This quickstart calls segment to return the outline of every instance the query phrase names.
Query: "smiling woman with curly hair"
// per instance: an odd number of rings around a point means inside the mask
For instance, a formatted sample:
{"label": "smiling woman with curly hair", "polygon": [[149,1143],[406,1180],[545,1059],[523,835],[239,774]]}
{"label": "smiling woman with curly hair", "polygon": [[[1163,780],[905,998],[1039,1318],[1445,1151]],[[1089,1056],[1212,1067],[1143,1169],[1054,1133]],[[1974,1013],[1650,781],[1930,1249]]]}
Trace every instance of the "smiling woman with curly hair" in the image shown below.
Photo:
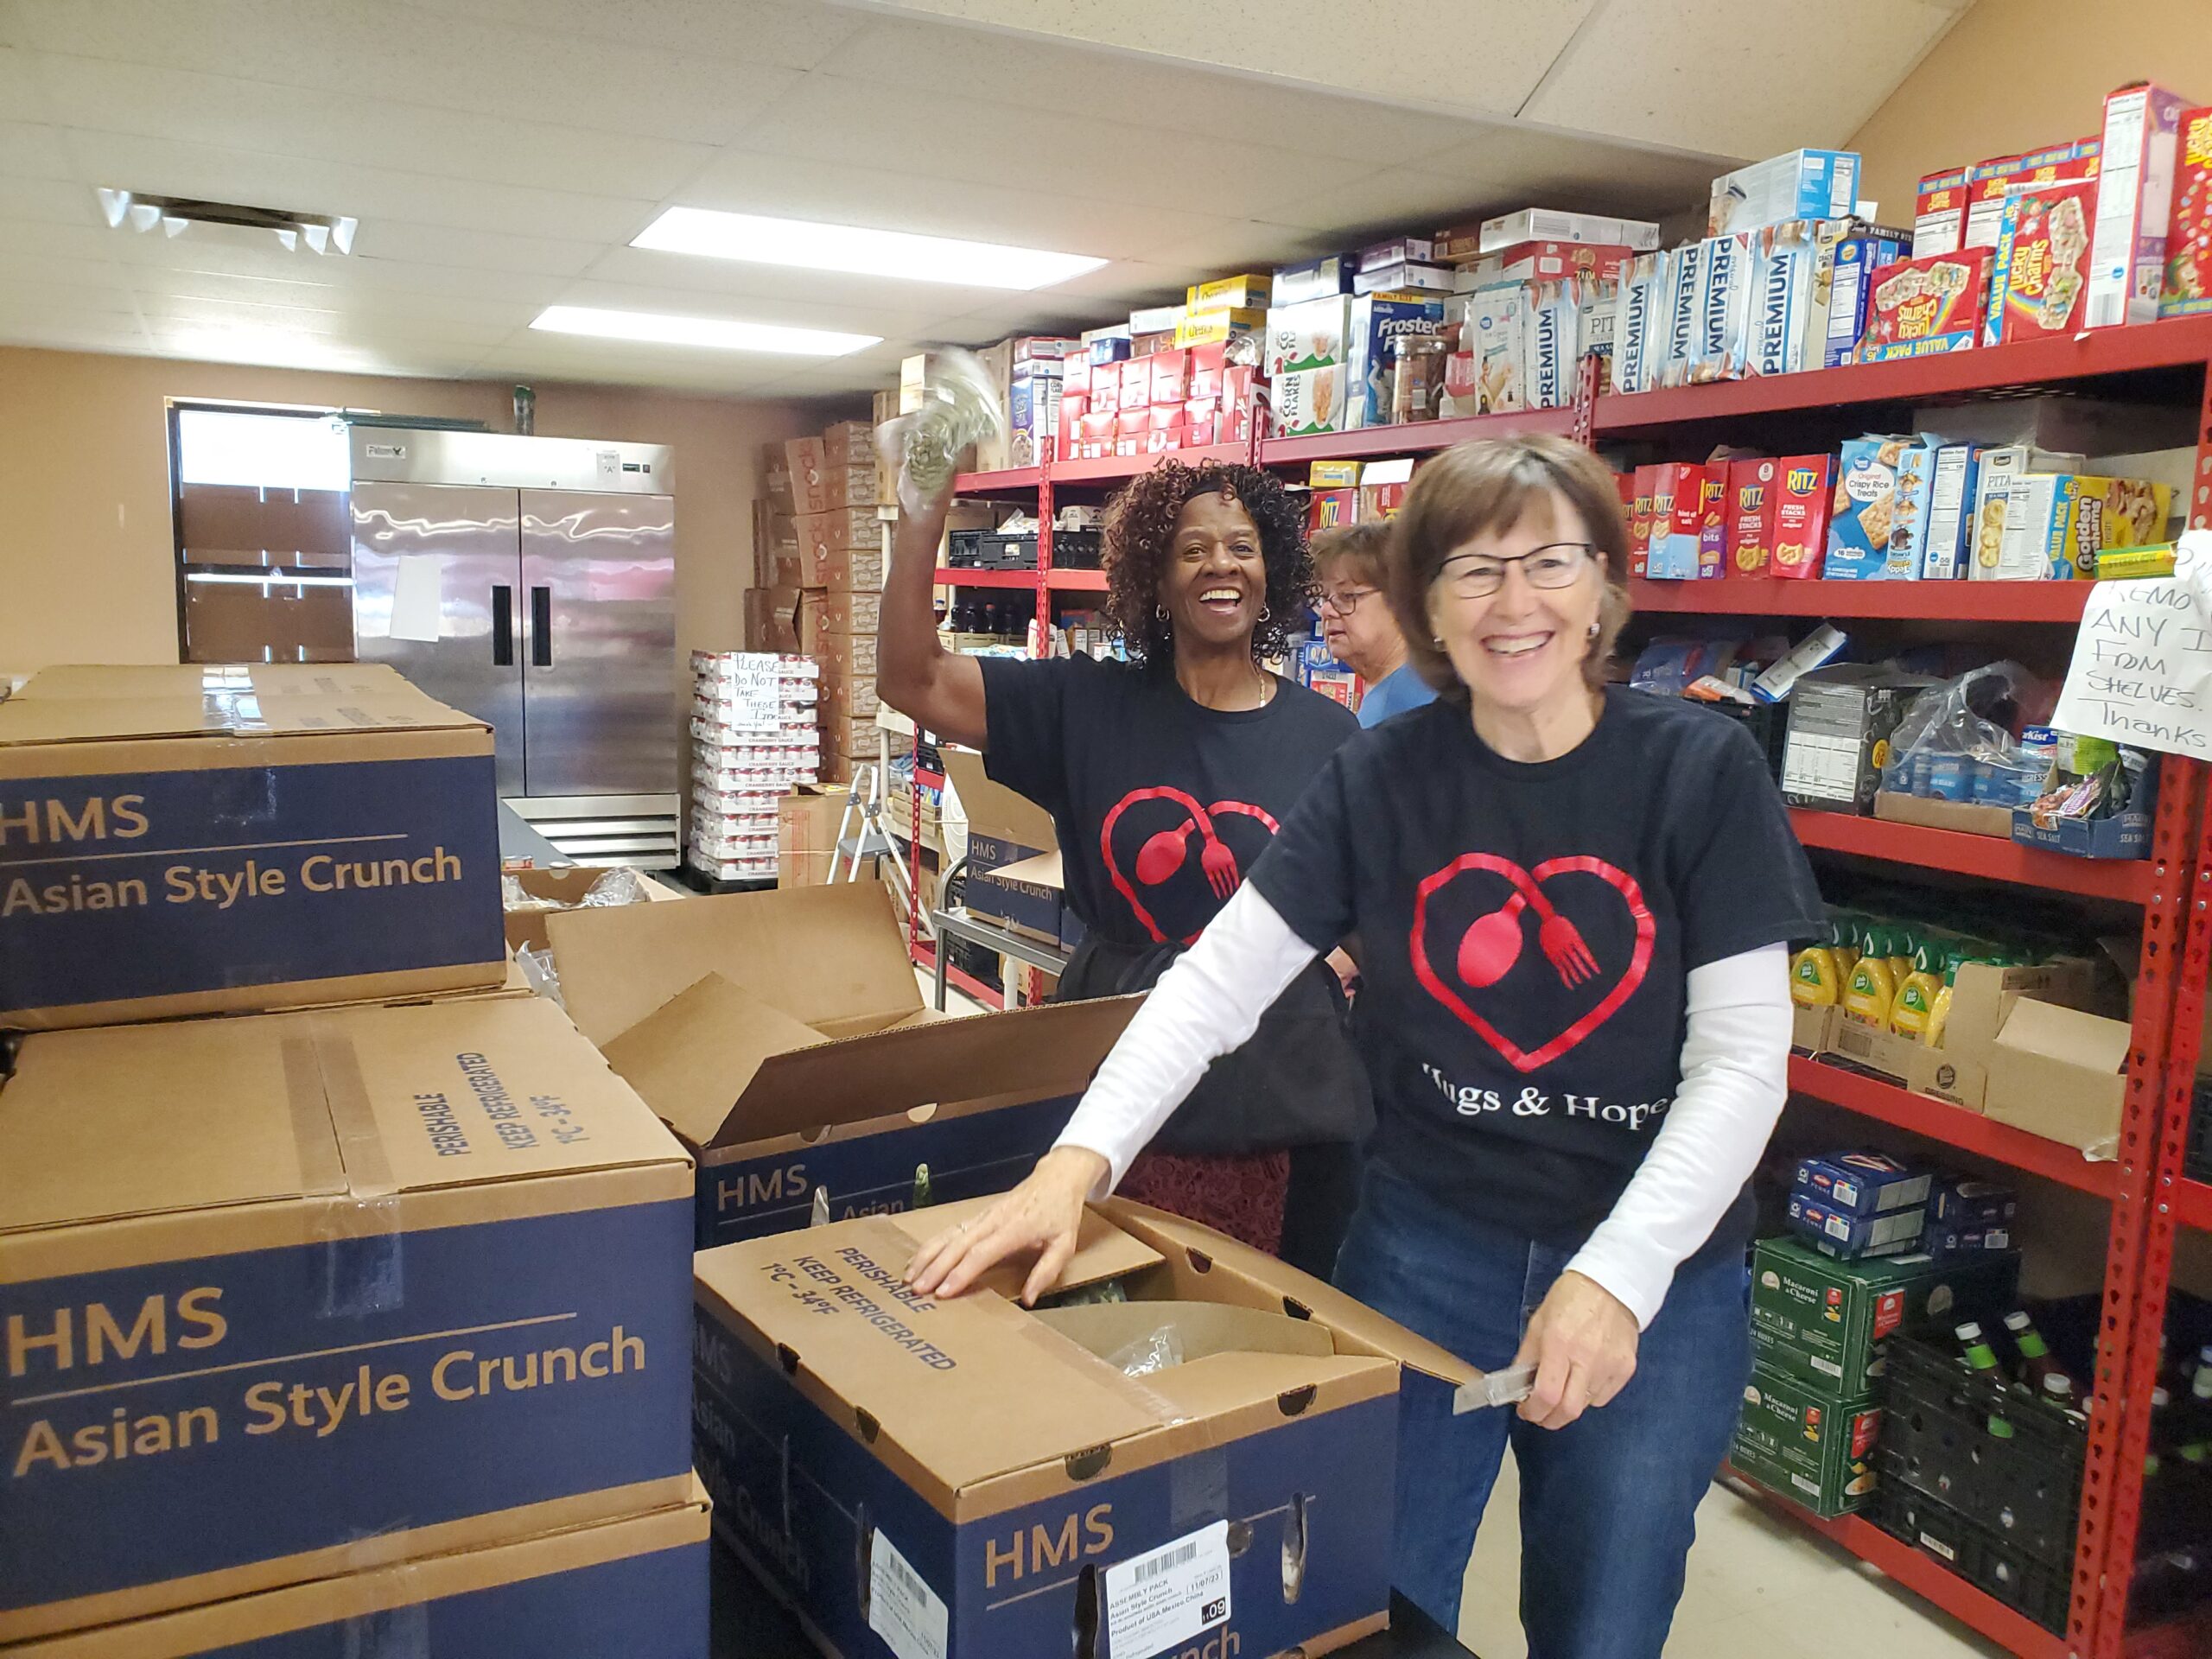
{"label": "smiling woman with curly hair", "polygon": [[[1067,901],[1087,931],[1059,986],[1064,999],[1147,989],[1236,890],[1295,801],[1357,724],[1343,707],[1262,667],[1282,651],[1312,583],[1300,504],[1274,476],[1249,467],[1169,461],[1142,472],[1109,505],[1105,537],[1108,612],[1131,661],[982,659],[945,652],[933,626],[931,590],[947,503],[943,496],[900,518],[880,607],[878,683],[880,698],[943,738],[982,750],[990,776],[1047,808],[1058,827]],[[1334,972],[1318,964],[1284,991],[1249,1044],[1217,1062],[1118,1190],[1223,1230],[1326,1277],[1356,1196],[1355,1145],[1372,1122],[1366,1077],[1344,1032],[1344,996]],[[919,499],[902,479],[901,501]]]}

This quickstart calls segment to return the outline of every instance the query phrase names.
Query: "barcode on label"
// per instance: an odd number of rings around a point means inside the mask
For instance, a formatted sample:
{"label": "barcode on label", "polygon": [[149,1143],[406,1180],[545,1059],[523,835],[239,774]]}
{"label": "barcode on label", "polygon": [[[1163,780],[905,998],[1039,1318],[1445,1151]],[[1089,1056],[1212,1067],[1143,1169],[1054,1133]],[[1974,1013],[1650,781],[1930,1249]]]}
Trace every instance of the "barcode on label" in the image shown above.
{"label": "barcode on label", "polygon": [[901,1558],[894,1554],[887,1554],[883,1564],[889,1574],[898,1581],[900,1587],[912,1594],[918,1596],[932,1593],[928,1587]]}
{"label": "barcode on label", "polygon": [[1198,1541],[1194,1540],[1184,1542],[1134,1567],[1131,1581],[1141,1584],[1195,1559],[1199,1548]]}

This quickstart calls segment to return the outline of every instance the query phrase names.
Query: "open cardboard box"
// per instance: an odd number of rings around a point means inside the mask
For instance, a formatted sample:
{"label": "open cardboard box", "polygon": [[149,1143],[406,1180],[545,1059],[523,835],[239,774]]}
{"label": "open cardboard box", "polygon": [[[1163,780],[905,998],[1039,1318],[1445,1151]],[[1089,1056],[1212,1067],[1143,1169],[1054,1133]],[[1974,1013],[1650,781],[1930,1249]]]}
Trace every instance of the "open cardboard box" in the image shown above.
{"label": "open cardboard box", "polygon": [[1989,1056],[1986,1111],[1991,1118],[2080,1149],[2094,1160],[2113,1157],[2125,1102],[2126,1062],[2133,1031],[2127,1022],[2024,996],[2012,1006]]}
{"label": "open cardboard box", "polygon": [[[1477,1377],[1472,1369],[1319,1281],[1197,1224],[1117,1200],[1090,1209],[1058,1290],[1117,1280],[1129,1300],[1031,1313],[1012,1300],[1020,1270],[1007,1265],[958,1300],[920,1299],[904,1288],[901,1272],[919,1238],[973,1211],[963,1206],[852,1222],[702,1253],[696,1260],[696,1456],[717,1505],[715,1527],[802,1615],[824,1649],[858,1659],[888,1624],[933,1633],[926,1650],[960,1659],[1067,1651],[1103,1659],[1109,1652],[1324,1653],[1387,1622],[1401,1376],[1446,1392]],[[1132,1376],[1108,1357],[1145,1351],[1171,1331],[1180,1360]],[[1160,1587],[1146,1605],[1132,1580],[1149,1563]],[[1142,1630],[1117,1630],[1148,1604],[1157,1621]]]}
{"label": "open cardboard box", "polygon": [[970,916],[1001,924],[1019,933],[1053,944],[1069,942],[1074,919],[1066,913],[1061,856],[1051,814],[1023,795],[988,778],[982,755],[950,747],[942,752],[947,776],[957,795],[967,820],[969,873],[965,903]]}
{"label": "open cardboard box", "polygon": [[2065,959],[2035,966],[2001,968],[1985,963],[1965,963],[1960,967],[1942,1046],[1931,1048],[1910,1037],[1877,1029],[1834,1011],[1827,1029],[1825,1053],[1897,1083],[1910,1090],[1976,1111],[1985,1110],[1991,1058],[2000,1030],[2018,1002],[2030,995],[2050,1003],[2088,1006],[2094,1000],[2097,969],[2087,960]]}
{"label": "open cardboard box", "polygon": [[582,1030],[699,1158],[697,1243],[702,1248],[805,1224],[818,1187],[839,1217],[906,1208],[918,1165],[928,1165],[934,1192],[945,1199],[1001,1190],[1022,1177],[1054,1138],[1141,999],[1131,997],[1047,1005],[962,1017],[940,1014],[924,1004],[900,920],[880,884],[839,884],[556,914],[548,925],[565,1003]]}
{"label": "open cardboard box", "polygon": [[2010,807],[1920,797],[1883,789],[1874,798],[1873,813],[1877,819],[2009,840],[2013,835],[2014,810]]}

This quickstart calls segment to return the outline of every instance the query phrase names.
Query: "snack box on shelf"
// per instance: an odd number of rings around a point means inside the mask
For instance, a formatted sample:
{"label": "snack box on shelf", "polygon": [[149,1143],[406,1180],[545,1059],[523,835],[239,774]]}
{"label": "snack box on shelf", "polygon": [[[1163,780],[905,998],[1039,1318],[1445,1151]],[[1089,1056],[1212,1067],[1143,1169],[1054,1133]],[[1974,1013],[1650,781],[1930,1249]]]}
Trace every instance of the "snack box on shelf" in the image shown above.
{"label": "snack box on shelf", "polygon": [[2012,839],[2018,844],[2080,857],[2103,859],[2140,859],[2150,855],[2158,770],[2155,764],[2145,767],[2124,811],[2100,819],[2040,816],[2031,808],[2016,808],[2012,815]]}
{"label": "snack box on shelf", "polygon": [[1919,578],[1933,495],[1938,439],[1929,435],[1871,435],[1843,442],[1827,532],[1824,573],[1828,580],[1914,580]]}
{"label": "snack box on shelf", "polygon": [[1882,1412],[1870,1397],[1839,1401],[1812,1384],[1754,1365],[1728,1458],[1738,1471],[1822,1518],[1832,1518],[1865,1506],[1876,1486],[1872,1454],[1880,1433]]}
{"label": "snack box on shelf", "polygon": [[2163,318],[2212,313],[2212,106],[2185,110],[2178,118],[2177,158],[2158,315]]}
{"label": "snack box on shelf", "polygon": [[2002,1316],[2018,1294],[2018,1255],[1940,1262],[1923,1253],[1854,1262],[1838,1261],[1792,1236],[1762,1239],[1754,1245],[1751,1279],[1751,1326],[1755,1362],[1761,1368],[1843,1399],[1863,1397],[1883,1374],[1888,1338],[1898,1333],[1934,1329],[1944,1319]]}
{"label": "snack box on shelf", "polygon": [[1936,1177],[1929,1170],[1908,1165],[1887,1154],[1872,1150],[1803,1157],[1798,1161],[1793,1183],[1840,1211],[1856,1217],[1875,1216],[1926,1205]]}
{"label": "snack box on shelf", "polygon": [[1846,218],[1856,210],[1860,158],[1856,152],[1802,149],[1717,176],[1711,186],[1707,236],[1750,232],[1791,219]]}
{"label": "snack box on shelf", "polygon": [[[1477,254],[1490,254],[1524,243],[1544,242],[1606,244],[1626,246],[1641,252],[1656,250],[1660,244],[1660,228],[1655,222],[1529,207],[1481,222],[1477,231]],[[1462,244],[1465,232],[1446,232],[1446,243],[1456,247]]]}
{"label": "snack box on shelf", "polygon": [[1855,360],[1878,362],[1938,354],[1977,345],[1987,309],[1991,251],[1972,247],[1957,253],[1897,261],[1874,271],[1870,279],[1868,313]]}
{"label": "snack box on shelf", "polygon": [[1911,244],[1909,237],[1901,232],[1843,221],[1850,227],[1830,241],[1822,241],[1814,280],[1816,296],[1825,289],[1827,302],[1822,319],[1821,358],[1815,365],[1808,343],[1805,367],[1834,367],[1853,359],[1869,317],[1873,272],[1904,258]]}
{"label": "snack box on shelf", "polygon": [[2093,232],[2086,321],[2093,328],[2152,320],[2158,315],[2164,283],[2181,118],[2190,101],[2151,83],[2137,83],[2110,93],[2105,100],[2097,208]]}
{"label": "snack box on shelf", "polygon": [[2098,557],[2104,550],[2154,544],[2163,540],[2172,499],[2171,487],[2162,482],[2064,474],[2022,473],[2011,481],[1999,571],[2015,579],[2024,579],[2031,570],[2048,580],[2094,580]]}
{"label": "snack box on shelf", "polygon": [[1962,167],[1922,175],[1916,188],[1911,257],[1923,257],[1955,252],[1962,245],[1970,169]]}
{"label": "snack box on shelf", "polygon": [[1270,308],[1287,307],[1320,298],[1349,295],[1357,270],[1354,255],[1336,254],[1289,266],[1278,267],[1274,274],[1269,304]]}
{"label": "snack box on shelf", "polygon": [[1792,1191],[1788,1200],[1788,1217],[1792,1227],[1820,1252],[1845,1261],[1906,1254],[1918,1248],[1926,1219],[1923,1207],[1878,1216],[1853,1215],[1801,1188]]}

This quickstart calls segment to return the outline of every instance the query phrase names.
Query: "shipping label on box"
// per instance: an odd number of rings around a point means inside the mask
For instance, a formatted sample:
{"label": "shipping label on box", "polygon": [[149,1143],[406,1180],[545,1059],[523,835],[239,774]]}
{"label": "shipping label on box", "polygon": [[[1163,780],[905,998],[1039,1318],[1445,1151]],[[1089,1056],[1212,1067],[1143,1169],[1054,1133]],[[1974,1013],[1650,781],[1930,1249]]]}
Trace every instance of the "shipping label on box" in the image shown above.
{"label": "shipping label on box", "polygon": [[1880,1430],[1881,1411],[1867,1398],[1840,1402],[1804,1383],[1757,1366],[1746,1388],[1729,1459],[1738,1470],[1825,1519],[1862,1508],[1877,1484],[1872,1454]]}
{"label": "shipping label on box", "polygon": [[2212,106],[2185,111],[2179,118],[2178,154],[2158,315],[2162,317],[2199,315],[2212,311]]}
{"label": "shipping label on box", "polygon": [[2093,227],[2086,325],[2092,328],[2153,320],[2158,315],[2165,272],[2166,245],[2173,196],[2181,117],[2187,101],[2156,86],[2140,83],[2111,92],[2105,101],[2095,221]]}
{"label": "shipping label on box", "polygon": [[1876,362],[1942,353],[1977,345],[1986,309],[1991,251],[1978,248],[1924,260],[1901,261],[1876,270],[1872,276],[1868,315],[1857,356],[1859,361]]}
{"label": "shipping label on box", "polygon": [[2008,192],[1987,300],[1985,344],[2075,332],[2083,321],[2093,224],[2098,186],[2094,180],[2017,188]]}
{"label": "shipping label on box", "polygon": [[12,1569],[0,1580],[0,1642],[119,1620],[405,1559],[410,1528],[440,1527],[442,1550],[531,1528],[591,1522],[680,1497],[689,1489],[687,1276],[691,1161],[554,1006],[535,996],[490,997],[30,1035],[23,1043],[0,1111],[0,1166],[42,1173],[0,1196],[0,1324],[9,1386],[0,1420],[10,1477],[0,1494]]}
{"label": "shipping label on box", "polygon": [[492,735],[481,721],[431,701],[380,664],[292,668],[225,665],[48,671],[0,706],[0,1027],[34,1029],[386,996],[495,984],[505,976]]}
{"label": "shipping label on box", "polygon": [[1750,1314],[1755,1360],[1761,1368],[1799,1380],[1840,1399],[1861,1397],[1885,1375],[1887,1339],[1897,1333],[1946,1329],[1961,1319],[1997,1316],[2011,1308],[2017,1292],[2018,1257],[2012,1254],[1941,1264],[1926,1254],[1853,1262],[1834,1260],[1793,1237],[1762,1239],[1753,1248]]}
{"label": "shipping label on box", "polygon": [[1769,573],[1777,576],[1817,579],[1821,576],[1835,458],[1825,454],[1788,457],[1778,465],[1778,493],[1773,515],[1773,550]]}

